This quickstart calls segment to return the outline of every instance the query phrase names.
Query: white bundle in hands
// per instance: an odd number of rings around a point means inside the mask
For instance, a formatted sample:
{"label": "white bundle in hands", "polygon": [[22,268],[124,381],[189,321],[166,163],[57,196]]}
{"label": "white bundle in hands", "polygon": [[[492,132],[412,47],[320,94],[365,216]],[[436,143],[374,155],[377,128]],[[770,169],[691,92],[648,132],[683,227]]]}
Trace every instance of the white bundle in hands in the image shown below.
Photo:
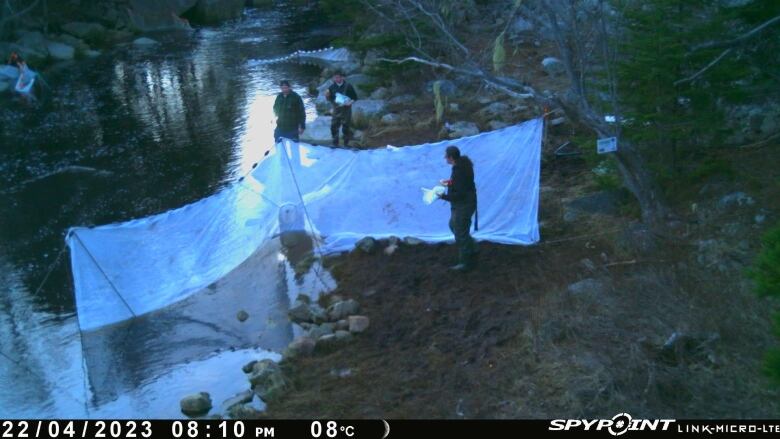
{"label": "white bundle in hands", "polygon": [[345,105],[350,102],[351,102],[351,99],[347,96],[343,94],[339,93],[336,93],[335,102],[338,105]]}
{"label": "white bundle in hands", "polygon": [[446,187],[438,185],[431,189],[421,188],[423,192],[423,202],[428,205],[432,204],[438,197],[438,195],[444,194],[446,191]]}

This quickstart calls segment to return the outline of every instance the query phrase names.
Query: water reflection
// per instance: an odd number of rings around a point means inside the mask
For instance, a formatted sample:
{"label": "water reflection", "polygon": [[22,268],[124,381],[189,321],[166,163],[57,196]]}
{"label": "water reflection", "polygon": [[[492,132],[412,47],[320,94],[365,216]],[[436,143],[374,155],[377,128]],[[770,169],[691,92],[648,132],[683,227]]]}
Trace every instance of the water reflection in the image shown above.
{"label": "water reflection", "polygon": [[[279,12],[251,12],[240,22],[187,34],[155,34],[161,44],[150,50],[126,46],[99,57],[65,65],[46,73],[50,88],[35,108],[20,109],[0,103],[0,177],[3,188],[15,187],[13,192],[0,193],[0,280],[0,348],[10,359],[0,356],[0,413],[5,417],[109,417],[178,416],[178,398],[187,393],[209,390],[218,406],[219,393],[247,388],[240,364],[283,346],[293,335],[285,316],[287,303],[299,293],[317,294],[330,280],[315,260],[319,273],[302,274],[291,261],[306,261],[311,243],[292,251],[276,243],[259,251],[227,277],[181,303],[134,321],[85,335],[83,345],[74,314],[73,296],[65,265],[55,270],[44,289],[36,290],[62,246],[64,231],[72,225],[104,224],[156,214],[209,196],[247,172],[269,147],[272,139],[271,108],[279,78],[291,79],[305,100],[309,116],[315,112],[302,87],[319,74],[318,68],[288,64],[256,66],[250,60],[270,58],[299,49],[323,46],[300,47],[305,36],[298,27],[286,27],[294,8]],[[250,313],[244,324],[235,319],[239,306]],[[59,173],[77,165],[97,172]]]}

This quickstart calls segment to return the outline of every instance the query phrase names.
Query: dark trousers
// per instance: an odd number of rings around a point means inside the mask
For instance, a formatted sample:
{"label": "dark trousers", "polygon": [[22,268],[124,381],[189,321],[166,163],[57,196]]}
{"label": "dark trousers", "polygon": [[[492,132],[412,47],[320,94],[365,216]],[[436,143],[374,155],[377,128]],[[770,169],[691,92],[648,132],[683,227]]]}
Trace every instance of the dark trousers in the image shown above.
{"label": "dark trousers", "polygon": [[281,138],[285,138],[296,141],[299,141],[299,132],[297,128],[289,130],[284,130],[277,127],[274,131],[274,140],[277,144]]}
{"label": "dark trousers", "polygon": [[458,247],[459,259],[459,263],[471,266],[475,261],[475,243],[470,234],[471,218],[474,214],[476,209],[476,203],[464,203],[452,204],[451,209],[451,217],[449,223],[449,227],[454,235],[456,244]]}
{"label": "dark trousers", "polygon": [[331,133],[335,144],[338,144],[339,132],[339,128],[341,127],[344,139],[344,143],[346,146],[352,138],[351,121],[351,108],[347,107],[343,107],[335,110],[333,112],[331,127]]}

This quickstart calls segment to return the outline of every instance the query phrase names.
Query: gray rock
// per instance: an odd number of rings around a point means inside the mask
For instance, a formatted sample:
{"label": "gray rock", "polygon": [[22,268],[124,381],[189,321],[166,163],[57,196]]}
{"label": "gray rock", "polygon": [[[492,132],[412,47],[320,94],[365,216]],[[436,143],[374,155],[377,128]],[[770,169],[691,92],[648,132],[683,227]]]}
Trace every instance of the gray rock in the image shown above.
{"label": "gray rock", "polygon": [[506,117],[511,111],[511,107],[507,104],[502,102],[494,102],[479,111],[479,116],[485,119],[502,119]]}
{"label": "gray rock", "polygon": [[[440,92],[442,96],[450,97],[457,95],[457,85],[453,81],[447,80],[439,80],[440,84]],[[438,81],[433,80],[426,83],[425,88],[426,92],[433,95],[433,85]]]}
{"label": "gray rock", "polygon": [[265,359],[255,363],[249,379],[254,393],[267,402],[280,397],[287,390],[288,384],[279,365],[270,359]]}
{"label": "gray rock", "polygon": [[352,369],[348,368],[342,368],[340,369],[331,369],[330,374],[332,376],[340,378],[344,378],[352,375]]}
{"label": "gray rock", "polygon": [[399,247],[397,244],[390,244],[383,250],[384,254],[389,256],[395,253]]}
{"label": "gray rock", "polygon": [[371,253],[376,249],[377,244],[375,239],[371,237],[364,237],[355,244],[356,248],[361,250],[366,253]]}
{"label": "gray rock", "polygon": [[209,393],[205,392],[199,392],[201,393],[185,396],[180,402],[181,412],[188,416],[200,416],[206,414],[212,408],[212,404]]}
{"label": "gray rock", "polygon": [[292,358],[302,356],[308,356],[312,354],[314,350],[316,344],[316,340],[309,336],[303,336],[297,338],[291,342],[289,346],[285,349],[283,356],[286,358]]}
{"label": "gray rock", "polygon": [[335,330],[337,331],[341,330],[342,331],[348,331],[349,329],[349,325],[348,320],[344,319],[340,320],[335,323]]}
{"label": "gray rock", "polygon": [[368,75],[360,73],[357,74],[349,75],[345,78],[346,82],[351,83],[358,93],[358,97],[360,100],[361,92],[365,93],[365,87],[373,83],[373,79]]}
{"label": "gray rock", "polygon": [[249,317],[249,314],[244,310],[240,310],[237,314],[237,319],[238,321],[242,322],[246,321]]}
{"label": "gray rock", "polygon": [[330,144],[332,140],[330,129],[332,118],[331,116],[318,116],[315,120],[307,123],[304,133],[300,137],[300,141],[317,145]]}
{"label": "gray rock", "polygon": [[455,113],[459,111],[460,111],[460,107],[458,103],[449,103],[449,110],[451,113]]}
{"label": "gray rock", "polygon": [[340,330],[335,332],[334,336],[334,340],[338,342],[347,342],[352,340],[353,336],[351,332],[342,330]]}
{"label": "gray rock", "polygon": [[511,125],[511,124],[506,122],[494,120],[488,123],[489,129],[492,131],[501,129]]}
{"label": "gray rock", "polygon": [[384,87],[379,87],[371,93],[370,98],[371,99],[382,100],[387,98],[390,93],[388,89]]}
{"label": "gray rock", "polygon": [[567,288],[567,292],[574,296],[585,296],[600,295],[604,293],[608,290],[608,286],[604,281],[591,278],[587,278],[571,284]]}
{"label": "gray rock", "polygon": [[364,126],[373,119],[376,119],[380,117],[386,112],[387,106],[386,101],[373,99],[365,100],[366,99],[355,101],[352,105],[352,119],[354,124],[358,126]]}
{"label": "gray rock", "polygon": [[395,113],[388,113],[381,117],[381,122],[386,125],[395,125],[399,124],[403,121],[402,120],[401,116]]}
{"label": "gray rock", "polygon": [[522,17],[517,17],[512,23],[510,27],[510,32],[515,34],[529,32],[534,30],[534,24]]}
{"label": "gray rock", "polygon": [[25,31],[19,33],[19,37],[16,44],[26,47],[31,48],[38,50],[45,50],[45,46],[47,42],[46,38],[40,32],[34,31]]}
{"label": "gray rock", "polygon": [[454,139],[471,136],[479,134],[479,129],[475,123],[463,121],[459,121],[452,124],[446,124],[445,127],[447,138]]}
{"label": "gray rock", "polygon": [[11,84],[9,81],[1,80],[0,81],[0,93],[4,92],[9,89],[11,88]]}
{"label": "gray rock", "polygon": [[322,308],[319,304],[314,303],[314,304],[309,305],[313,319],[313,323],[318,324],[326,322],[328,318],[326,310]]}
{"label": "gray rock", "polygon": [[233,407],[237,405],[244,404],[251,402],[254,397],[254,393],[250,390],[247,390],[236,395],[226,400],[222,403],[221,407],[223,412],[229,411]]}
{"label": "gray rock", "polygon": [[755,200],[744,192],[736,192],[727,195],[721,198],[718,203],[718,207],[722,209],[727,209],[737,207],[751,206],[751,205],[755,204]]}
{"label": "gray rock", "polygon": [[242,365],[242,370],[243,372],[248,374],[249,372],[250,374],[254,367],[254,366],[257,362],[257,360],[253,360],[251,361],[243,366]]}
{"label": "gray rock", "polygon": [[349,299],[344,301],[338,302],[330,306],[327,311],[328,316],[331,321],[336,321],[347,318],[349,316],[356,314],[359,310],[359,303],[353,299]]}
{"label": "gray rock", "polygon": [[159,44],[158,42],[152,39],[145,37],[142,37],[138,38],[133,41],[133,45],[140,47],[148,47]]}
{"label": "gray rock", "polygon": [[566,123],[566,118],[564,117],[560,117],[553,119],[550,121],[550,125],[553,126],[558,126],[563,124]]}
{"label": "gray rock", "polygon": [[310,305],[304,303],[296,302],[293,307],[288,310],[288,316],[291,321],[295,323],[308,322],[314,322],[314,314]]}
{"label": "gray rock", "polygon": [[422,244],[426,243],[422,240],[414,237],[408,236],[403,239],[404,244],[411,246],[414,246]]}
{"label": "gray rock", "polygon": [[756,214],[754,218],[755,223],[758,224],[762,224],[764,223],[766,219],[766,215],[764,214]]}
{"label": "gray rock", "polygon": [[388,239],[388,244],[391,245],[396,245],[396,246],[401,244],[401,240],[399,237],[395,236],[390,236]]}
{"label": "gray rock", "polygon": [[565,68],[562,62],[558,59],[554,57],[548,57],[543,59],[542,64],[543,68],[549,75],[554,76],[564,73]]}
{"label": "gray rock", "polygon": [[100,39],[106,31],[105,27],[97,23],[79,22],[71,22],[62,26],[62,30],[74,36],[82,39],[95,40]]}
{"label": "gray rock", "polygon": [[72,47],[77,51],[86,52],[90,50],[90,46],[82,40],[71,35],[67,34],[61,34],[56,37],[56,40],[66,44]]}
{"label": "gray rock", "polygon": [[388,102],[389,105],[404,105],[412,103],[416,100],[416,96],[409,94],[403,94],[405,95],[400,95],[389,99]]}
{"label": "gray rock", "polygon": [[352,315],[347,318],[349,325],[349,331],[353,333],[360,333],[365,331],[369,326],[370,321],[368,317],[362,316]]}
{"label": "gray rock", "polygon": [[244,404],[236,404],[226,411],[230,419],[260,419],[263,412],[251,406]]}
{"label": "gray rock", "polygon": [[87,56],[89,58],[95,58],[101,55],[101,52],[97,50],[88,50],[86,51],[85,52],[85,56]]}
{"label": "gray rock", "polygon": [[311,304],[311,297],[305,294],[300,294],[296,297],[295,302],[299,302],[307,305]]}
{"label": "gray rock", "polygon": [[316,340],[326,335],[333,334],[334,332],[334,328],[332,324],[326,323],[321,324],[323,325],[315,325],[310,328],[307,333],[307,336],[315,340]]}

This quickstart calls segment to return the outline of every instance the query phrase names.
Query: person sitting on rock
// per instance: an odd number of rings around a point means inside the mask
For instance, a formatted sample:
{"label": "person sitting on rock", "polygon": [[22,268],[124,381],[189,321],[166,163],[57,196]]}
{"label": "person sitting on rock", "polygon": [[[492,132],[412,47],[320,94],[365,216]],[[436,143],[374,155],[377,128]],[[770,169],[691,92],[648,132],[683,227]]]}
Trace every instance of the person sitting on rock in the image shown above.
{"label": "person sitting on rock", "polygon": [[347,146],[352,138],[351,121],[351,107],[357,97],[354,87],[345,81],[344,74],[341,70],[337,70],[333,76],[333,83],[325,92],[325,96],[334,105],[331,126],[331,132],[334,146],[339,146],[339,128],[341,127],[344,139],[344,146]]}

